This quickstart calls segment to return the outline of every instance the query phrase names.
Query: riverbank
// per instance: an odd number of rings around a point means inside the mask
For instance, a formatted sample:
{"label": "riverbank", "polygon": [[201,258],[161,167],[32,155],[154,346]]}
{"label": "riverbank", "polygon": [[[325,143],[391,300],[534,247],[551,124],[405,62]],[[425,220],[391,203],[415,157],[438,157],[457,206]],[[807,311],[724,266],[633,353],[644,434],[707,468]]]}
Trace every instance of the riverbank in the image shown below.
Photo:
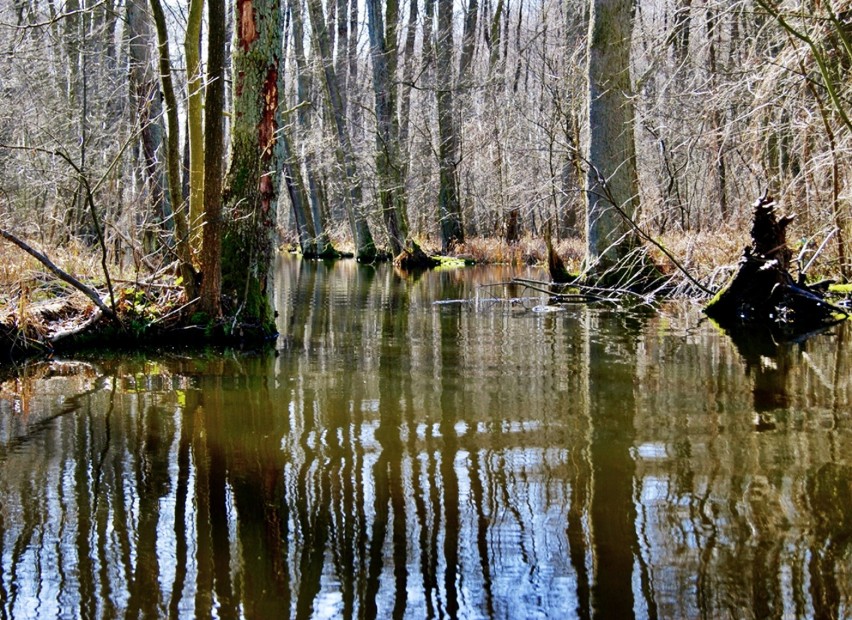
{"label": "riverbank", "polygon": [[[6,362],[80,348],[136,348],[143,346],[217,345],[245,347],[261,346],[275,337],[259,326],[240,322],[239,314],[215,321],[196,312],[192,303],[184,299],[179,279],[169,265],[141,262],[111,265],[114,302],[110,300],[100,264],[88,249],[75,244],[53,250],[53,261],[100,294],[105,304],[114,308],[116,319],[107,316],[79,291],[49,274],[38,261],[6,243],[0,247],[0,361]],[[648,256],[673,283],[665,289],[680,296],[705,295],[693,287],[677,285],[687,281],[684,271],[710,291],[718,290],[734,273],[748,235],[732,230],[710,234],[676,235],[662,238],[661,243],[681,264],[676,268],[657,247],[647,246]],[[442,268],[459,268],[466,264],[500,264],[521,267],[541,267],[541,284],[547,285],[547,249],[544,240],[527,237],[514,244],[492,238],[473,238],[458,247],[452,257],[460,260],[445,262]],[[571,273],[581,273],[584,248],[579,238],[554,241],[554,249]],[[438,249],[427,239],[420,242],[428,254],[435,255]],[[343,251],[348,250],[346,238],[336,240],[336,246]],[[293,252],[292,246],[284,245],[281,252]]]}

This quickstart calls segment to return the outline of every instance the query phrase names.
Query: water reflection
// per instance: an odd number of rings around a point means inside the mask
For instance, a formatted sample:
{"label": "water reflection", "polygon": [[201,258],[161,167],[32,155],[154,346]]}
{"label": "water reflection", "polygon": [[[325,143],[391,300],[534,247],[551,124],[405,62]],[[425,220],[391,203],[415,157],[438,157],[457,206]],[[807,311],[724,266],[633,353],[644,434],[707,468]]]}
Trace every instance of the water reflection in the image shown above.
{"label": "water reflection", "polygon": [[[0,617],[283,617],[305,618],[580,617],[845,617],[852,600],[852,472],[850,462],[850,362],[845,325],[805,343],[739,350],[688,306],[640,315],[584,306],[557,313],[535,313],[536,299],[497,300],[502,289],[476,285],[507,280],[512,273],[496,269],[435,272],[410,281],[388,269],[283,260],[277,273],[281,337],[278,355],[170,355],[155,359],[108,359],[37,364],[0,384]],[[432,304],[461,298],[475,303]]]}

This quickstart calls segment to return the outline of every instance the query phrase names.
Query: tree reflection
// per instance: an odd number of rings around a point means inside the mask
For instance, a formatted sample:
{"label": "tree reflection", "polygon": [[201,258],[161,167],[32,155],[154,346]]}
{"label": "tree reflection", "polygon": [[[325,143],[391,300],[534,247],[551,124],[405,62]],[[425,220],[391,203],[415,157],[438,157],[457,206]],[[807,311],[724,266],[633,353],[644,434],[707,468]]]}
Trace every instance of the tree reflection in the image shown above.
{"label": "tree reflection", "polygon": [[[469,283],[478,276],[447,271],[408,280],[386,269],[294,261],[280,273],[283,344],[277,355],[213,354],[194,358],[118,359],[40,371],[0,387],[0,618],[60,616],[439,618],[460,617],[713,617],[740,616],[841,617],[852,602],[848,559],[852,556],[849,356],[844,329],[790,349],[783,362],[762,351],[762,373],[712,329],[693,328],[691,315],[638,317],[590,307],[543,314],[500,302],[431,305],[435,299],[469,299],[483,293]],[[764,413],[773,426],[754,427],[758,379],[785,391]]]}

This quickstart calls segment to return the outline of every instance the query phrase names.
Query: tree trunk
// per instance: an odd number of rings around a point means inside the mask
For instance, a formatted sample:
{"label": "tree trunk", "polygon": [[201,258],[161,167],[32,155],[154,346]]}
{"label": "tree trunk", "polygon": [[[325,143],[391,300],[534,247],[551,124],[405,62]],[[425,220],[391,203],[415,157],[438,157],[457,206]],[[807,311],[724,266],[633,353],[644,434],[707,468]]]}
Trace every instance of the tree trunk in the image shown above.
{"label": "tree trunk", "polygon": [[187,132],[189,163],[189,221],[191,246],[196,251],[200,250],[202,216],[204,207],[204,137],[203,114],[203,79],[200,55],[200,39],[204,0],[190,0],[184,46],[186,59],[188,100],[187,105]]}
{"label": "tree trunk", "polygon": [[299,164],[293,153],[289,133],[285,127],[280,130],[280,144],[282,152],[283,174],[284,181],[291,201],[302,256],[312,258],[318,255],[317,243],[318,238],[310,208],[310,204],[302,177]]}
{"label": "tree trunk", "polygon": [[338,143],[336,151],[338,162],[344,173],[347,186],[345,193],[346,207],[358,259],[363,261],[370,262],[376,259],[376,247],[364,211],[362,186],[358,174],[355,156],[347,123],[344,116],[342,100],[331,53],[327,26],[325,22],[321,0],[308,0],[307,4],[315,43],[318,49],[323,69],[322,75],[325,87],[325,92],[335,127]]}
{"label": "tree trunk", "polygon": [[478,4],[478,0],[468,0],[468,4],[465,10],[464,27],[462,38],[462,44],[459,63],[458,83],[461,88],[465,88],[468,84],[469,73],[475,50],[478,15],[479,9]]}
{"label": "tree trunk", "polygon": [[601,274],[612,268],[636,246],[634,230],[628,219],[634,217],[638,200],[638,190],[634,138],[634,118],[629,69],[629,59],[633,18],[633,0],[592,0],[590,20],[587,75],[588,81],[588,137],[586,186],[587,208],[587,267],[594,273]]}
{"label": "tree trunk", "polygon": [[[396,82],[394,78],[397,66],[396,37],[396,24],[398,17],[397,0],[386,0],[387,18],[383,24],[380,0],[367,0],[368,24],[373,74],[373,85],[375,96],[376,130],[376,168],[378,179],[379,202],[394,256],[402,251],[408,236],[408,225],[406,219],[406,201],[400,153],[398,118],[396,114]],[[387,35],[384,31],[387,24]]]}
{"label": "tree trunk", "polygon": [[155,21],[157,33],[160,59],[160,75],[164,97],[167,108],[168,131],[166,155],[168,184],[175,225],[175,246],[185,294],[188,301],[195,299],[197,295],[196,275],[192,263],[192,254],[185,212],[185,205],[182,197],[180,166],[179,125],[177,103],[173,86],[168,46],[168,35],[164,12],[159,0],[151,0],[151,6]]}
{"label": "tree trunk", "polygon": [[454,106],[452,66],[453,31],[453,11],[452,0],[437,0],[438,23],[437,27],[436,50],[437,105],[439,144],[438,150],[439,162],[439,219],[442,241],[442,251],[446,253],[451,252],[456,245],[464,241],[460,202],[458,192],[458,181],[456,168],[458,161],[458,137]]}
{"label": "tree trunk", "polygon": [[280,89],[279,60],[282,47],[282,24],[280,0],[236,0],[235,37],[232,55],[233,79],[233,116],[231,128],[231,156],[224,197],[227,216],[224,228],[222,258],[222,291],[235,304],[232,308],[242,322],[258,326],[262,334],[274,332],[274,320],[268,292],[269,273],[275,248],[275,229],[280,167],[280,149],[276,147],[277,131],[280,125],[278,102]]}
{"label": "tree trunk", "polygon": [[211,320],[221,317],[221,286],[222,278],[221,267],[223,223],[222,218],[222,186],[224,151],[225,66],[226,20],[225,0],[208,0],[208,61],[205,99],[207,108],[204,117],[204,224],[202,234],[202,275],[200,308]]}
{"label": "tree trunk", "polygon": [[[302,193],[307,194],[298,198],[303,201],[300,208],[311,208],[308,213],[295,214],[296,202],[293,203],[294,213],[297,223],[302,219],[309,228],[313,229],[313,254],[321,256],[333,256],[337,255],[326,231],[327,223],[323,213],[322,196],[319,187],[312,145],[306,145],[302,163],[305,175],[301,180]],[[304,51],[304,24],[301,0],[288,0],[292,17],[294,53],[297,69],[297,104],[301,107],[297,110],[298,136],[303,139],[308,135],[311,124],[310,96],[311,86],[310,74]],[[291,161],[289,170],[294,180],[298,179],[299,162]],[[303,243],[302,252],[307,255],[306,249]],[[309,202],[303,202],[306,196]],[[310,218],[311,225],[306,224]],[[306,178],[307,186],[303,183]],[[295,151],[291,154],[295,158]],[[285,165],[289,162],[285,158]]]}
{"label": "tree trunk", "polygon": [[410,160],[410,147],[409,143],[411,98],[414,78],[414,56],[416,37],[416,26],[418,19],[418,0],[409,0],[409,14],[404,47],[404,60],[402,72],[401,95],[399,115],[399,138],[401,163],[403,167],[403,176],[407,177]]}
{"label": "tree trunk", "polygon": [[[143,250],[149,253],[156,251],[158,244],[157,229],[164,220],[167,211],[163,172],[159,163],[162,159],[163,133],[161,124],[162,104],[152,55],[153,45],[153,35],[151,25],[147,18],[143,0],[130,0],[127,5],[128,52],[130,65],[130,99],[133,104],[133,113],[139,124],[145,181],[147,187],[149,209],[142,235]],[[76,58],[72,58],[71,68],[78,66]]]}

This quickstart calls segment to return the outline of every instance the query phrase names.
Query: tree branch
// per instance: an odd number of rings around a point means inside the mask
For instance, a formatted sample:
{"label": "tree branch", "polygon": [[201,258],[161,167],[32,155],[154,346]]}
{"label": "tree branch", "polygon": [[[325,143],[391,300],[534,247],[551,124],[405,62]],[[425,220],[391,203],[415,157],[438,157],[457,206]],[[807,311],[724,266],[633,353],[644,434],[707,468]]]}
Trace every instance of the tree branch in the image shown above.
{"label": "tree branch", "polygon": [[0,229],[0,236],[17,246],[35,258],[51,271],[55,275],[61,280],[67,283],[80,291],[93,301],[98,308],[107,316],[118,324],[122,325],[114,311],[103,302],[97,292],[84,284],[57,266],[45,255],[37,251],[26,243],[4,229]]}

